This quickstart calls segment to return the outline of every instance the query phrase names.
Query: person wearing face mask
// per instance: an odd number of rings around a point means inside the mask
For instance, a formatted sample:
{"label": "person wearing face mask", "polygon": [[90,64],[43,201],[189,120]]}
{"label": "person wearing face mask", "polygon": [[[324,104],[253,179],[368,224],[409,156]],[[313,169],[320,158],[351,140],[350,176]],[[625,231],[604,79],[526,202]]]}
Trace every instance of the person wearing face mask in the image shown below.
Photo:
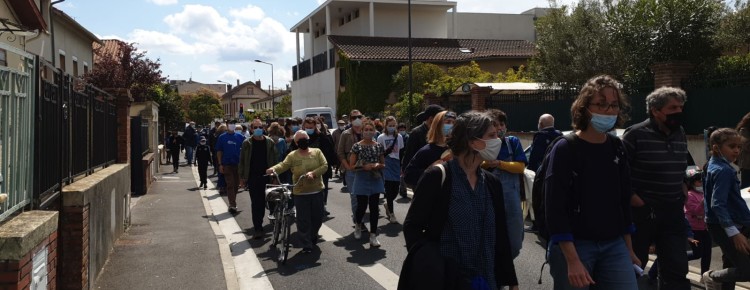
{"label": "person wearing face mask", "polygon": [[507,285],[512,290],[518,290],[518,281],[513,262],[505,217],[505,209],[501,182],[497,177],[480,167],[481,162],[495,160],[500,150],[502,141],[497,136],[497,131],[489,114],[472,111],[459,116],[452,129],[452,136],[448,142],[454,156],[451,160],[428,168],[414,189],[414,198],[405,218],[403,228],[408,254],[402,267],[398,289],[503,289]]}
{"label": "person wearing face mask", "polygon": [[[240,181],[238,173],[238,166],[240,159],[241,147],[245,138],[241,133],[242,131],[239,126],[235,126],[232,130],[229,130],[219,136],[216,145],[217,162],[219,162],[219,187],[225,184],[225,191],[229,200],[229,213],[233,214],[237,214],[236,196]],[[218,131],[223,132],[225,125],[221,125]],[[225,182],[222,185],[222,175]]]}
{"label": "person wearing face mask", "polygon": [[352,193],[357,197],[357,206],[355,214],[355,224],[354,236],[357,240],[361,238],[361,233],[362,229],[360,224],[368,207],[370,211],[369,219],[370,225],[370,242],[371,248],[380,247],[380,243],[377,237],[377,229],[379,213],[379,195],[385,192],[383,176],[382,171],[385,166],[384,157],[385,148],[374,140],[376,131],[374,123],[369,120],[365,120],[362,125],[362,139],[352,146],[347,169],[354,172],[354,179],[352,189]]}
{"label": "person wearing face mask", "polygon": [[[337,152],[338,150],[338,143],[340,139],[341,134],[346,130],[346,125],[345,121],[341,120],[338,120],[337,123],[338,127],[334,130],[332,134],[331,133],[334,146],[334,151]],[[337,161],[334,166],[334,171],[336,178],[340,177],[339,172],[339,165]],[[335,160],[338,161],[338,158]]]}
{"label": "person wearing face mask", "polygon": [[352,193],[352,189],[355,175],[353,170],[349,168],[354,168],[354,164],[349,164],[349,158],[353,145],[362,139],[362,126],[364,119],[364,115],[359,110],[353,109],[350,114],[351,126],[352,127],[342,132],[337,146],[336,153],[342,168],[344,169],[344,184],[350,195],[350,199],[352,211],[352,220],[356,226],[358,223],[363,230],[366,227],[360,221],[355,220],[357,204],[357,197]]}
{"label": "person wearing face mask", "polygon": [[385,148],[385,168],[383,173],[385,182],[385,192],[386,202],[384,205],[386,212],[386,217],[390,223],[399,223],[394,213],[393,202],[398,194],[400,183],[401,168],[399,154],[404,145],[403,139],[397,130],[397,122],[394,116],[388,116],[385,120],[385,132],[377,138],[377,142]]}
{"label": "person wearing face mask", "polygon": [[265,185],[270,183],[270,179],[266,174],[266,169],[278,162],[278,153],[275,142],[270,138],[264,135],[264,128],[261,119],[256,119],[251,123],[252,137],[246,139],[242,144],[238,168],[238,172],[240,179],[240,188],[247,184],[251,202],[252,218],[254,229],[253,239],[258,239],[262,238],[264,234],[263,225],[263,220],[265,216]]}
{"label": "person wearing face mask", "polygon": [[683,108],[686,101],[686,93],[678,88],[662,87],[649,94],[646,98],[646,108],[650,118],[626,129],[623,139],[631,169],[633,194],[631,202],[636,231],[633,235],[633,247],[640,260],[645,261],[648,257],[648,249],[651,244],[657,244],[656,250],[659,257],[671,257],[667,259],[660,259],[658,278],[660,289],[690,289],[690,282],[685,278],[688,270],[688,261],[684,246],[687,235],[684,229],[684,214],[683,209],[686,188],[683,182],[684,173],[688,165],[694,165],[688,151],[687,141],[682,125],[684,118]]}
{"label": "person wearing face mask", "polygon": [[[621,85],[610,76],[597,76],[587,81],[571,107],[574,132],[571,138],[563,138],[553,144],[548,156],[549,161],[545,175],[545,213],[550,239],[548,246],[548,259],[555,289],[587,288],[594,285],[599,289],[639,289],[632,265],[644,266],[635,254],[631,241],[631,234],[635,229],[632,222],[630,206],[631,189],[630,169],[626,161],[625,150],[621,140],[606,133],[616,126],[623,124],[628,119],[624,109],[628,103],[620,89]],[[675,228],[685,232],[684,217]],[[684,255],[686,238],[678,247]]]}
{"label": "person wearing face mask", "polygon": [[684,206],[684,212],[693,234],[693,238],[698,243],[691,243],[692,252],[688,260],[701,259],[701,274],[707,272],[710,267],[712,252],[712,241],[705,222],[705,199],[703,187],[702,176],[703,171],[695,165],[685,171],[685,182],[688,188],[687,195],[687,199]]}
{"label": "person wearing face mask", "polygon": [[173,168],[173,173],[178,173],[179,165],[179,156],[180,152],[184,149],[184,141],[183,137],[179,135],[175,129],[170,137],[167,142],[167,147],[171,156]]}
{"label": "person wearing face mask", "polygon": [[[398,126],[398,131],[401,136],[403,140],[403,144],[407,144],[410,135],[407,131],[407,127],[405,123],[401,122]],[[403,172],[404,167],[401,165],[402,173],[400,177],[399,195],[403,198],[408,198],[407,191],[407,187],[404,181]],[[405,146],[400,149],[399,155],[400,159],[400,165],[403,164],[403,160],[405,152]]]}
{"label": "person wearing face mask", "polygon": [[456,119],[456,113],[448,111],[443,111],[435,114],[427,135],[427,144],[418,150],[403,171],[404,171],[404,181],[409,188],[413,188],[424,172],[429,166],[445,157],[449,148],[447,142],[452,131],[452,127]]}
{"label": "person wearing face mask", "polygon": [[[404,156],[402,159],[402,168],[407,169],[409,164],[418,151],[428,143],[428,133],[433,123],[434,117],[439,113],[446,110],[442,107],[434,104],[428,106],[425,110],[417,115],[416,118],[419,122],[423,122],[418,126],[413,128],[409,134],[411,136],[405,146]],[[407,182],[406,185],[410,188],[416,184]]]}
{"label": "person wearing face mask", "polygon": [[200,183],[199,188],[207,189],[207,168],[212,158],[211,150],[209,146],[207,145],[207,141],[205,137],[201,137],[198,147],[196,149],[196,158],[198,165],[198,171],[200,179]]}
{"label": "person wearing face mask", "polygon": [[[334,144],[331,136],[320,131],[321,126],[320,119],[310,117],[306,117],[302,124],[302,129],[309,135],[309,147],[320,149],[323,153],[327,160],[337,160],[336,152],[334,148]],[[331,167],[338,162],[327,162],[329,169],[324,173],[322,177],[324,185],[323,194],[324,205],[327,205],[328,191],[328,183],[332,175]],[[296,144],[292,144],[289,150],[295,150],[298,148]],[[324,211],[325,215],[331,214],[325,209]]]}
{"label": "person wearing face mask", "polygon": [[527,160],[520,141],[517,137],[508,135],[507,132],[507,116],[503,111],[495,109],[490,109],[486,112],[493,117],[493,123],[498,131],[498,136],[502,141],[502,146],[499,154],[495,160],[484,162],[482,167],[489,170],[501,180],[503,187],[509,233],[511,244],[512,254],[514,258],[519,255],[523,243],[524,233],[523,213],[521,205],[521,180],[524,176],[524,172]]}
{"label": "person wearing face mask", "polygon": [[266,174],[280,173],[291,169],[293,180],[298,180],[302,176],[306,176],[292,190],[294,197],[294,205],[296,209],[296,223],[302,246],[302,253],[311,253],[318,240],[318,233],[323,221],[323,213],[324,209],[322,192],[324,187],[322,177],[325,171],[329,168],[325,157],[321,150],[309,146],[310,137],[303,131],[298,131],[294,136],[297,149],[287,155],[283,161],[266,170]]}

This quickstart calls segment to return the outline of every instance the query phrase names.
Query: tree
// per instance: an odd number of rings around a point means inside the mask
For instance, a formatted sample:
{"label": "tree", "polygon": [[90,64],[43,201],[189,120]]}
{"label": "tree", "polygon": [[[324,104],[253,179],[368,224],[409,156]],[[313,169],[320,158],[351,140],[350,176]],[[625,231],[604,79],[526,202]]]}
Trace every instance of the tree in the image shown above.
{"label": "tree", "polygon": [[168,129],[185,120],[185,112],[182,107],[182,98],[176,91],[172,90],[170,85],[165,83],[160,85],[153,86],[149,91],[150,99],[157,103],[159,106],[159,122],[164,124]]}
{"label": "tree", "polygon": [[106,46],[102,45],[94,50],[96,62],[92,70],[84,76],[87,82],[92,84],[100,88],[125,88],[130,89],[131,94],[136,101],[147,101],[151,95],[149,91],[153,86],[161,84],[166,79],[161,74],[159,60],[153,61],[149,59],[145,56],[145,52],[139,52],[133,43],[127,43],[117,40],[104,40],[107,42],[115,42],[119,49],[112,53],[105,49]]}
{"label": "tree", "polygon": [[429,84],[425,92],[433,94],[437,96],[445,96],[451,94],[464,83],[478,83],[495,82],[495,76],[491,73],[483,70],[476,62],[472,61],[467,65],[449,68],[446,74],[443,75],[436,79],[434,79]]}
{"label": "tree", "polygon": [[566,83],[579,86],[592,76],[603,74],[610,74],[628,84],[641,84],[652,81],[650,66],[658,62],[685,61],[698,65],[715,60],[718,55],[717,47],[713,41],[722,15],[723,5],[715,0],[607,0],[600,1],[582,0],[570,12],[567,6],[552,10],[548,15],[540,18],[536,24],[538,53],[532,60],[535,80],[550,83]]}
{"label": "tree", "polygon": [[422,93],[413,93],[412,98],[411,107],[409,105],[408,94],[405,94],[400,97],[400,101],[394,104],[393,108],[395,111],[395,116],[399,121],[404,122],[408,124],[416,124],[415,120],[410,120],[409,117],[410,107],[412,111],[415,115],[411,117],[416,117],[417,112],[419,112],[423,110],[424,97]]}
{"label": "tree", "polygon": [[212,91],[205,89],[199,89],[192,97],[190,101],[188,115],[189,119],[199,124],[209,124],[216,118],[222,117],[223,111],[220,105],[219,95]]}
{"label": "tree", "polygon": [[[439,66],[430,63],[414,62],[412,64],[412,92],[424,92],[432,81],[446,74]],[[393,78],[393,86],[392,84],[393,91],[399,95],[408,94],[408,76],[409,66],[405,64]]]}
{"label": "tree", "polygon": [[730,10],[721,21],[719,31],[716,37],[716,40],[721,49],[727,52],[734,53],[750,53],[750,6],[748,2],[737,1],[734,9]]}
{"label": "tree", "polygon": [[292,96],[290,95],[284,95],[278,103],[276,103],[275,114],[280,117],[290,117],[292,114],[292,109],[291,111],[292,105]]}
{"label": "tree", "polygon": [[523,83],[533,82],[533,80],[523,64],[516,70],[510,68],[504,73],[501,72],[496,75],[493,82],[525,82]]}

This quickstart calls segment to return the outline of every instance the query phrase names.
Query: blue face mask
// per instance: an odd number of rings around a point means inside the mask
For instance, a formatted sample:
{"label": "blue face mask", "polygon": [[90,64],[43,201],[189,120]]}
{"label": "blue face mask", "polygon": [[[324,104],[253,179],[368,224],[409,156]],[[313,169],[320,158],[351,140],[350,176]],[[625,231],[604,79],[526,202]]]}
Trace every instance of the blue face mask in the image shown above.
{"label": "blue face mask", "polygon": [[291,129],[293,132],[297,132],[299,130],[299,126],[297,125],[293,125],[292,124]]}
{"label": "blue face mask", "polygon": [[254,129],[253,131],[253,135],[256,137],[264,136],[263,135],[263,130],[261,129]]}
{"label": "blue face mask", "polygon": [[449,136],[452,130],[453,124],[444,124],[443,127],[443,134],[447,136],[448,134]]}
{"label": "blue face mask", "polygon": [[592,126],[596,131],[601,133],[605,133],[609,131],[614,127],[617,120],[618,115],[606,115],[591,113],[592,115],[591,122],[590,122]]}
{"label": "blue face mask", "polygon": [[315,131],[314,129],[305,129],[305,132],[309,135],[313,135]]}
{"label": "blue face mask", "polygon": [[387,127],[388,132],[389,134],[393,134],[395,132],[396,128],[394,127]]}

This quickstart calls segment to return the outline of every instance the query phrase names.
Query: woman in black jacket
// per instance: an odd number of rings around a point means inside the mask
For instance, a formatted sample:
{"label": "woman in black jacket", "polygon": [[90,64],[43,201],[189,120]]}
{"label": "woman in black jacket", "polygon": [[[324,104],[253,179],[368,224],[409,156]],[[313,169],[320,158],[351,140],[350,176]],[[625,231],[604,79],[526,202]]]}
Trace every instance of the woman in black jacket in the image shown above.
{"label": "woman in black jacket", "polygon": [[505,210],[500,181],[495,176],[480,168],[482,161],[495,159],[502,145],[490,118],[486,113],[470,112],[461,115],[455,123],[449,143],[454,159],[438,165],[429,167],[416,186],[414,198],[404,222],[404,235],[409,253],[403,265],[399,283],[399,289],[498,289],[507,286],[515,290],[518,286],[505,219]]}

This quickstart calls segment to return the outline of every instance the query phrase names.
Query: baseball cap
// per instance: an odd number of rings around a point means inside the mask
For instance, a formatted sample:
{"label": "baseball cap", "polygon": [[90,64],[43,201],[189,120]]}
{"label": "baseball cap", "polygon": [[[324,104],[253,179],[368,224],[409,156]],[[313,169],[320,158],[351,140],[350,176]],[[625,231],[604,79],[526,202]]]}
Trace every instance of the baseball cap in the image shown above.
{"label": "baseball cap", "polygon": [[432,104],[427,107],[423,112],[419,113],[416,117],[418,122],[422,122],[426,120],[428,118],[433,117],[439,113],[445,110],[444,108],[438,105]]}

